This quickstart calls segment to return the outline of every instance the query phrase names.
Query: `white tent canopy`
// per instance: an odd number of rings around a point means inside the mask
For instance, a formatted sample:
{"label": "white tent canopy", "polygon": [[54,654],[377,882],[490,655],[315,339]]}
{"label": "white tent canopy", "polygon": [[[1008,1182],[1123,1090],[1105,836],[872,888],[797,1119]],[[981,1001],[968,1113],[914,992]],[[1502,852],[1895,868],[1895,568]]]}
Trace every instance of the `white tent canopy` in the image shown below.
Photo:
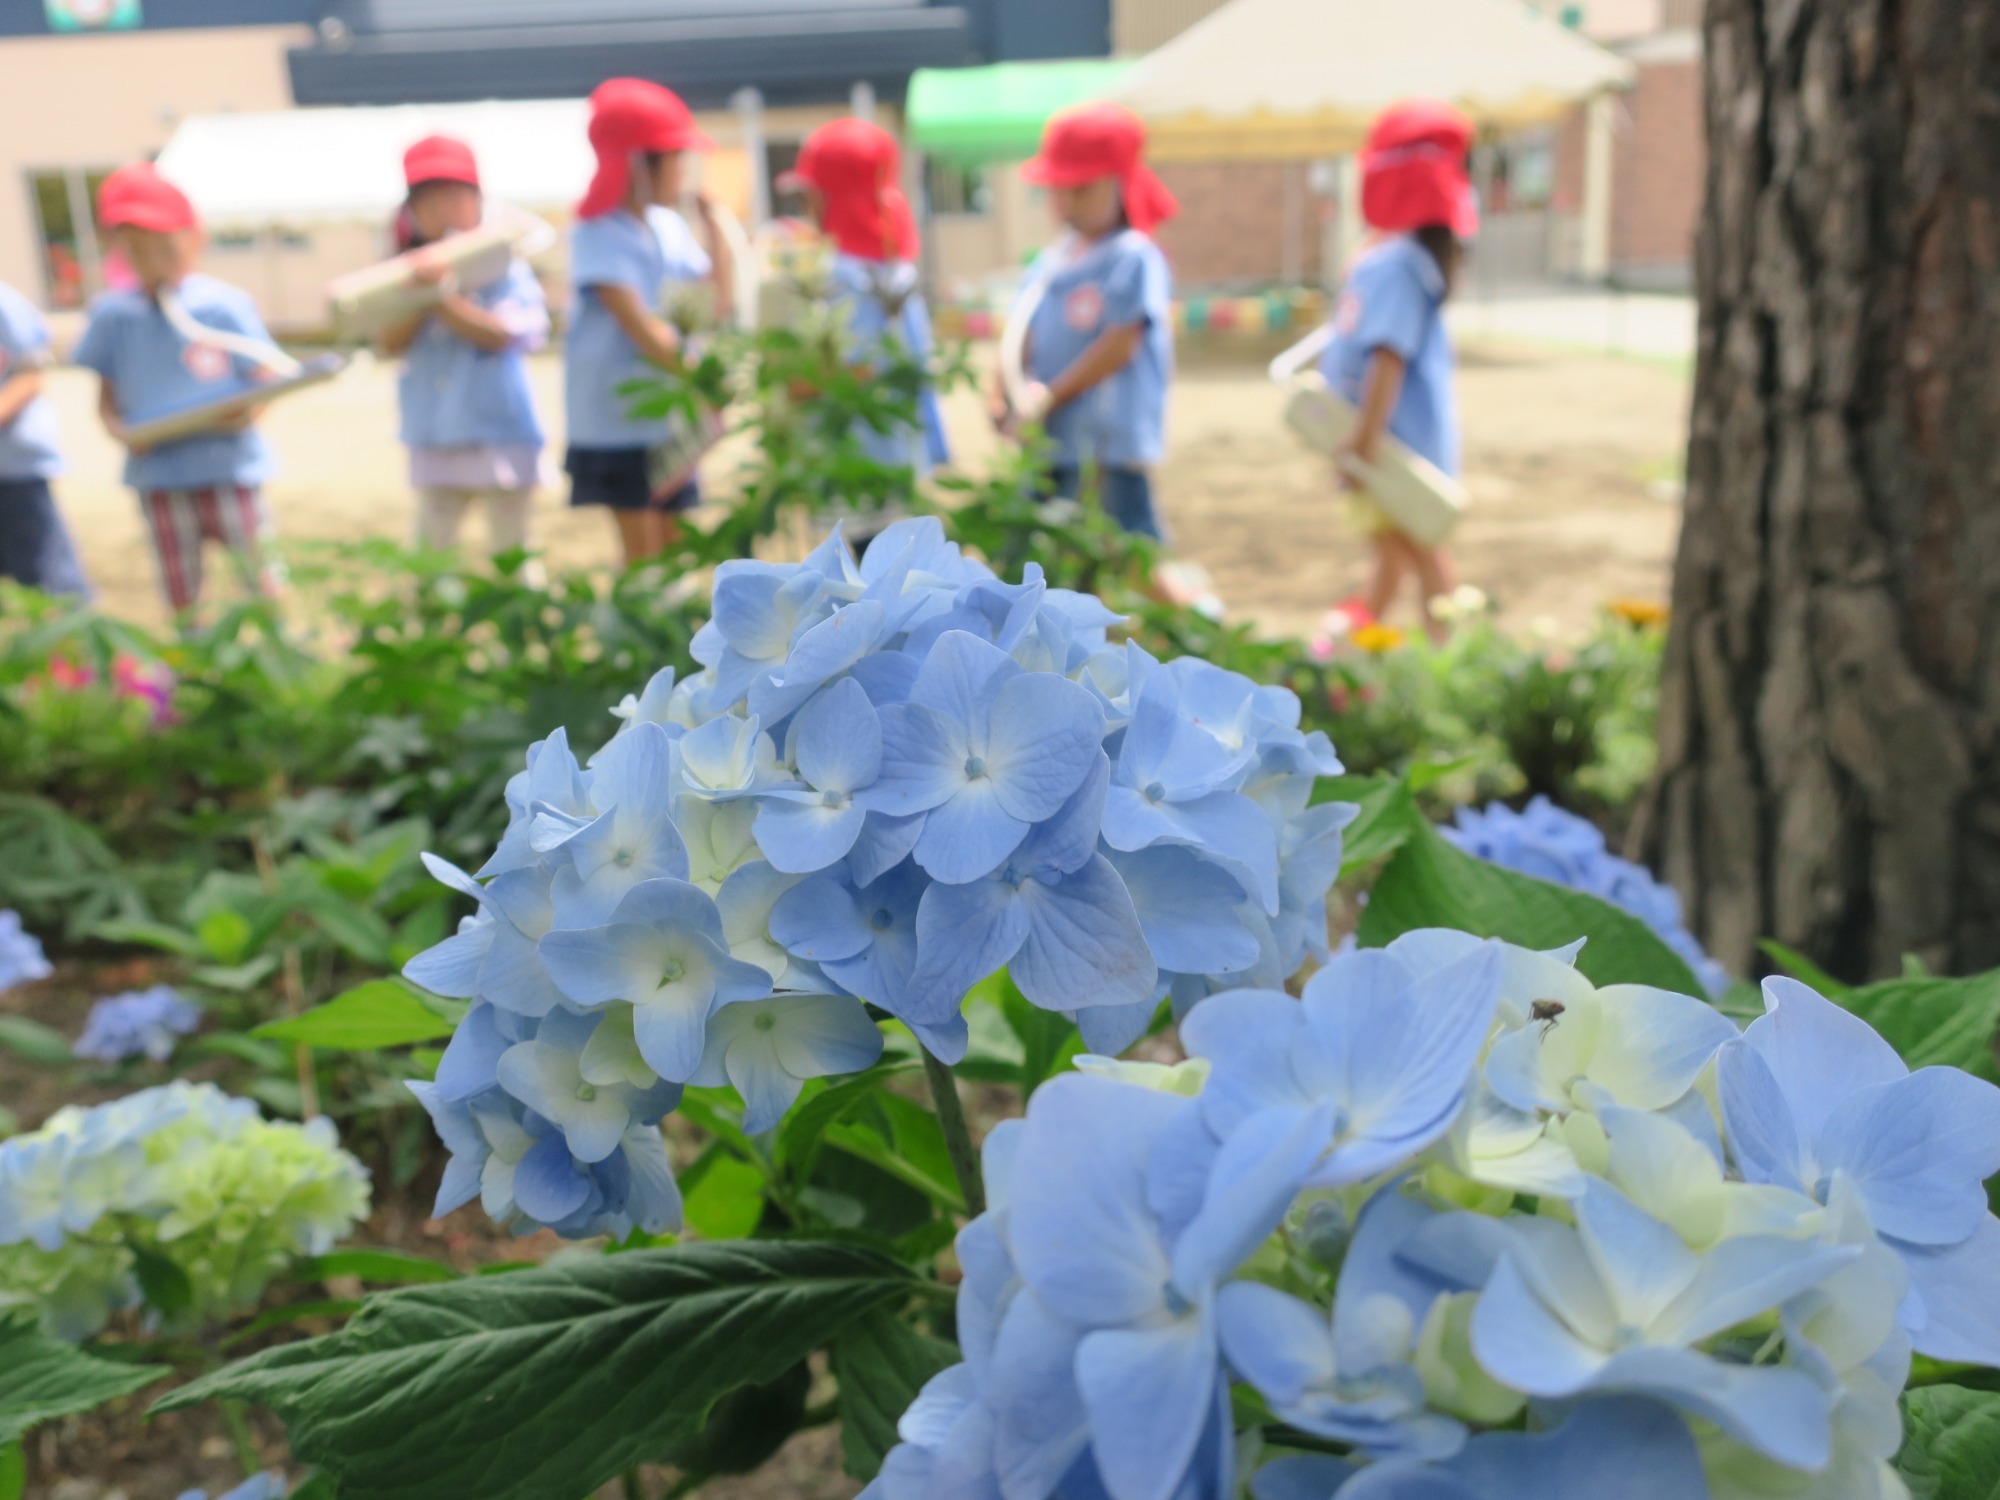
{"label": "white tent canopy", "polygon": [[1556,120],[1580,102],[1633,82],[1634,67],[1518,0],[1234,0],[1141,61],[1112,95],[1148,120],[1152,155],[1164,160],[1303,159],[1342,156],[1357,148],[1375,115],[1398,100],[1421,96],[1449,102],[1491,128],[1512,129]]}
{"label": "white tent canopy", "polygon": [[385,221],[405,196],[401,156],[412,143],[435,132],[459,137],[474,149],[488,197],[534,210],[565,209],[579,197],[595,166],[586,135],[587,105],[582,99],[422,106],[321,108],[265,113],[226,113],[189,118],[179,126],[157,162],[161,172],[185,191],[210,226],[298,225],[348,220]]}

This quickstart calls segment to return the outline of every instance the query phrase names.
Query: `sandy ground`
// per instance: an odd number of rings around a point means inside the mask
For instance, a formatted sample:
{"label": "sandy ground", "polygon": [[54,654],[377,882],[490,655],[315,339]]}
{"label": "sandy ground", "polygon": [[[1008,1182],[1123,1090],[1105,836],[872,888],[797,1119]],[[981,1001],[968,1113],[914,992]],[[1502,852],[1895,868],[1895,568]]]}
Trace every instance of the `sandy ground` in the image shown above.
{"label": "sandy ground", "polygon": [[[1514,623],[1550,616],[1565,630],[1578,628],[1610,596],[1664,597],[1678,508],[1653,496],[1679,467],[1688,392],[1686,378],[1672,363],[1513,343],[1475,342],[1464,353],[1461,386],[1467,442],[1467,481],[1476,501],[1455,543],[1464,578],[1491,593]],[[1366,573],[1366,546],[1346,529],[1323,463],[1304,451],[1281,425],[1281,395],[1250,360],[1188,359],[1174,393],[1171,451],[1160,476],[1164,507],[1182,552],[1209,567],[1225,602],[1272,631],[1306,632],[1328,604],[1359,589]],[[336,383],[274,406],[266,420],[282,469],[268,491],[281,534],[289,540],[406,536],[412,520],[402,450],[395,442],[394,372],[365,362]],[[119,614],[157,625],[165,617],[136,504],[117,479],[121,455],[94,419],[94,377],[63,369],[50,382],[62,415],[68,468],[59,496],[104,604]],[[556,565],[604,565],[616,556],[608,518],[567,512],[559,485],[542,494],[535,535]],[[976,465],[994,441],[977,400],[961,392],[948,415],[960,461]],[[535,361],[534,380],[545,420],[560,426],[560,364],[551,358]],[[712,477],[726,479],[731,460],[726,449],[711,461]]]}

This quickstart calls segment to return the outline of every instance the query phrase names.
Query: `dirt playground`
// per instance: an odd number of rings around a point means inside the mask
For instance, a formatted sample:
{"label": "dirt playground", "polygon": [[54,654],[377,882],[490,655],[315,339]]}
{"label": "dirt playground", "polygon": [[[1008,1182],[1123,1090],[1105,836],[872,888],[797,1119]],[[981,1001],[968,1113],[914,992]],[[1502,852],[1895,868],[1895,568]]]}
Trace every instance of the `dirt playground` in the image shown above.
{"label": "dirt playground", "polygon": [[[1686,375],[1666,363],[1510,345],[1473,345],[1463,351],[1461,380],[1469,487],[1475,502],[1454,543],[1463,579],[1486,591],[1515,626],[1549,618],[1565,633],[1583,626],[1606,599],[1664,598],[1678,518],[1671,479],[1679,471],[1688,395]],[[1281,424],[1282,395],[1250,360],[1191,358],[1174,391],[1170,453],[1159,475],[1164,508],[1181,553],[1206,565],[1230,610],[1276,632],[1307,633],[1327,605],[1358,590],[1366,574],[1366,546],[1345,528],[1324,461],[1304,451]],[[365,361],[336,383],[274,406],[265,421],[281,467],[268,492],[283,539],[404,538],[413,522],[403,451],[397,444],[393,369]],[[118,481],[120,454],[96,421],[94,377],[68,368],[51,377],[69,469],[57,492],[104,606],[121,615],[156,625],[165,618],[136,503]],[[554,565],[607,566],[616,555],[608,518],[568,511],[560,482],[543,492],[536,517],[536,538]],[[947,414],[959,460],[977,466],[995,442],[978,399],[961,391]],[[551,357],[532,366],[541,411],[560,454],[561,366]],[[726,447],[709,461],[710,488],[726,493],[732,458]]]}

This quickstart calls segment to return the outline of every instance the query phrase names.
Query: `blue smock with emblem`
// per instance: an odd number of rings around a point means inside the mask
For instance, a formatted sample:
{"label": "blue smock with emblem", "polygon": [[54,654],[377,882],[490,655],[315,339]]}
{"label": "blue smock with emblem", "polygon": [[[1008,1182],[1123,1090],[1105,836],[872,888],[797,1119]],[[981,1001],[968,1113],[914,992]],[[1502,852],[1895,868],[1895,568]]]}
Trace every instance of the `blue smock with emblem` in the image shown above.
{"label": "blue smock with emblem", "polygon": [[[927,362],[934,348],[930,316],[918,286],[919,274],[914,263],[906,261],[874,261],[839,253],[832,261],[829,277],[832,301],[847,310],[856,363],[867,364],[871,351],[893,337],[911,354]],[[908,467],[921,474],[950,460],[936,389],[926,384],[919,397],[919,425],[915,428],[880,433],[864,423],[855,425],[856,440],[873,461],[887,466]]]}
{"label": "blue smock with emblem", "polygon": [[[139,288],[108,292],[95,301],[73,361],[110,381],[117,413],[127,424],[151,420],[255,388],[259,371],[255,361],[185,339],[169,322],[153,297]],[[125,483],[140,491],[200,488],[223,485],[258,486],[275,471],[269,447],[255,426],[238,433],[207,433],[169,442],[143,453],[128,453],[124,468]],[[184,278],[176,288],[182,307],[198,324],[268,343],[270,337],[247,292],[197,272]]]}
{"label": "blue smock with emblem", "polygon": [[1407,364],[1406,378],[1388,425],[1389,433],[1451,477],[1461,472],[1461,438],[1454,382],[1455,359],[1442,311],[1448,286],[1436,259],[1412,236],[1402,235],[1376,246],[1357,259],[1337,300],[1333,322],[1333,339],[1322,358],[1322,374],[1330,388],[1358,405],[1370,357],[1378,349],[1389,349]]}
{"label": "blue smock with emblem", "polygon": [[413,448],[451,448],[481,446],[539,447],[545,437],[531,395],[525,355],[547,337],[549,321],[544,293],[527,263],[516,259],[499,280],[466,294],[467,300],[496,315],[514,338],[500,350],[486,350],[457,335],[437,317],[428,318],[408,347],[399,383],[400,441]]}
{"label": "blue smock with emblem", "polygon": [[573,447],[591,449],[646,448],[667,440],[669,429],[666,419],[638,420],[627,415],[630,399],[617,393],[621,384],[657,375],[591,288],[616,285],[633,290],[647,309],[657,309],[668,283],[702,280],[712,272],[712,262],[683,217],[670,208],[650,206],[642,218],[622,209],[575,223],[571,231],[571,277],[575,292],[566,339],[565,383],[568,442]]}
{"label": "blue smock with emblem", "polygon": [[1149,236],[1129,228],[1088,244],[1072,237],[1046,251],[1030,272],[1030,286],[1045,280],[1045,292],[1030,322],[1025,364],[1028,376],[1046,386],[1074,363],[1108,329],[1141,325],[1145,334],[1130,363],[1109,378],[1051,413],[1046,426],[1060,467],[1077,468],[1089,461],[1111,468],[1146,468],[1158,463],[1164,452],[1166,403],[1174,365],[1171,313],[1172,279],[1164,254]]}
{"label": "blue smock with emblem", "polygon": [[[44,394],[28,402],[11,422],[0,424],[0,481],[54,477],[63,470],[58,445],[58,420],[53,402]],[[48,326],[41,313],[27,298],[11,287],[0,283],[0,385],[18,375],[44,369],[51,360],[51,342]]]}

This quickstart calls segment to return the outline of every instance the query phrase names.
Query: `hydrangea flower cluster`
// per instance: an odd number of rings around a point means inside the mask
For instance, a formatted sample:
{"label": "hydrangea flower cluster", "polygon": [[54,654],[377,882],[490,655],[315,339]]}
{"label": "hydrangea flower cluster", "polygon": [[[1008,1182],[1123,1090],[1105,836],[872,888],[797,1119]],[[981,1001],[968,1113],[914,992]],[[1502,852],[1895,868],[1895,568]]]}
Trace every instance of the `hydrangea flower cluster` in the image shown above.
{"label": "hydrangea flower cluster", "polygon": [[803,563],[730,562],[717,569],[713,615],[692,646],[703,670],[682,682],[666,671],[618,708],[622,729],[585,768],[560,733],[535,746],[509,788],[510,828],[475,877],[433,859],[432,871],[479,903],[458,933],[405,968],[414,983],[473,1002],[430,1084],[414,1086],[453,1155],[436,1211],[480,1197],[496,1220],[578,1235],[673,1227],[680,1209],[656,1127],[687,1085],[734,1087],[750,1133],[774,1128],[810,1078],[861,1071],[880,1056],[885,1037],[866,1004],[899,1020],[941,1061],[957,1062],[969,1046],[961,1002],[977,981],[1004,967],[1033,1004],[1073,1015],[1094,1050],[1116,1053],[1145,1032],[1164,998],[1180,1008],[1242,982],[1278,985],[1326,948],[1325,903],[1353,807],[1309,804],[1315,778],[1340,769],[1324,734],[1302,732],[1297,698],[1193,659],[1164,663],[1106,636],[1117,618],[1095,598],[1047,586],[1038,569],[1011,585],[949,543],[934,517],[888,527],[857,563],[837,531]]}
{"label": "hydrangea flower cluster", "polygon": [[1087,1058],[1037,1091],[1023,1120],[996,1127],[983,1147],[991,1208],[959,1234],[961,1363],[931,1381],[911,1408],[869,1499],[1225,1500],[1249,1467],[1256,1500],[1753,1500],[1901,1500],[1899,1396],[1915,1353],[2000,1365],[2000,1230],[1981,1183],[2000,1166],[2000,1089],[1949,1067],[1911,1071],[1865,1023],[1792,980],[1766,982],[1766,1013],[1743,1030],[1700,1000],[1634,985],[1592,987],[1570,960],[1442,930],[1335,957],[1296,998],[1253,989],[1210,998],[1182,1024],[1190,1061],[1172,1068]]}
{"label": "hydrangea flower cluster", "polygon": [[170,1059],[179,1038],[191,1034],[199,1027],[202,1012],[169,986],[160,985],[99,1000],[92,1006],[73,1051],[77,1058],[114,1064],[142,1056],[158,1063]]}
{"label": "hydrangea flower cluster", "polygon": [[1686,963],[1706,992],[1717,998],[1730,986],[1730,977],[1686,928],[1679,895],[1642,866],[1611,853],[1600,828],[1538,795],[1520,812],[1498,801],[1481,810],[1459,809],[1455,826],[1440,831],[1462,850],[1488,862],[1590,894],[1639,918]]}
{"label": "hydrangea flower cluster", "polygon": [[324,1254],[367,1213],[369,1176],[360,1162],[339,1147],[333,1124],[322,1117],[303,1125],[263,1120],[252,1101],[230,1097],[211,1085],[179,1081],[87,1109],[65,1106],[36,1131],[0,1142],[0,1302],[34,1305],[52,1336],[88,1338],[116,1311],[142,1301],[136,1269],[140,1256],[162,1257],[182,1271],[193,1294],[190,1320],[213,1319],[254,1304],[268,1282],[295,1256]]}
{"label": "hydrangea flower cluster", "polygon": [[25,931],[19,914],[12,910],[0,910],[0,990],[46,978],[53,972],[40,941]]}

